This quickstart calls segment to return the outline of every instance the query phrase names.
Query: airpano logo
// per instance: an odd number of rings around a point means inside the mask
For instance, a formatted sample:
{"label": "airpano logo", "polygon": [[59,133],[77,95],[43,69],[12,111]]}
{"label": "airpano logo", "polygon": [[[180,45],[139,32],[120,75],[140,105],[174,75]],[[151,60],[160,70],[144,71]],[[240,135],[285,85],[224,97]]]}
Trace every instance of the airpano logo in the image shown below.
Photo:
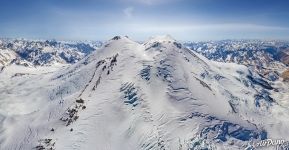
{"label": "airpano logo", "polygon": [[252,145],[254,149],[262,149],[268,147],[266,148],[275,147],[276,149],[277,150],[289,150],[289,141],[281,140],[265,139],[267,140],[263,140],[256,142],[251,143],[251,145]]}

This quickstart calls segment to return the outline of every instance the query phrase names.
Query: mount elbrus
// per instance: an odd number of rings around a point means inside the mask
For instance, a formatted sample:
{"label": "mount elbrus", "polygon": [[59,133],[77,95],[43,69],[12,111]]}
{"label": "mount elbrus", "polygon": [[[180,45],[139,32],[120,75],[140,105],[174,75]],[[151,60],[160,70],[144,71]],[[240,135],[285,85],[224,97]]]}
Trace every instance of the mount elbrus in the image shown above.
{"label": "mount elbrus", "polygon": [[[60,56],[54,58],[49,65],[45,65],[46,61],[37,61],[40,65],[29,63],[34,61],[25,60],[28,65],[22,65],[6,59],[0,74],[0,131],[0,149],[46,149],[67,150],[76,149],[83,150],[100,149],[123,149],[127,150],[148,149],[238,149],[253,148],[251,143],[269,138],[289,140],[289,114],[286,99],[287,84],[280,79],[271,80],[247,66],[230,62],[218,62],[210,60],[195,51],[193,51],[169,36],[159,36],[151,38],[147,41],[142,43],[135,42],[127,37],[117,36],[97,47],[90,44],[84,46],[88,51],[73,50],[71,51],[63,50],[65,54],[55,54],[50,56]],[[21,60],[17,52],[5,50],[6,55],[1,56],[15,61],[14,55]],[[44,60],[39,57],[30,57],[31,59]],[[63,58],[71,58],[71,62]],[[75,55],[78,59],[73,59]]]}

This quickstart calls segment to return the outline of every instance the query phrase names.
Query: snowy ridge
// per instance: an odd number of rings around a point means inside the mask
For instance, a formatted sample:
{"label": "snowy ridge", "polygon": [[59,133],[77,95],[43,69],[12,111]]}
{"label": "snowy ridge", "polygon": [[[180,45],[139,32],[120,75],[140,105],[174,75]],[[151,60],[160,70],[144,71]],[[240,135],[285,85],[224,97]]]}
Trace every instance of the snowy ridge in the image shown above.
{"label": "snowy ridge", "polygon": [[248,40],[239,40],[241,41],[233,40],[223,40],[225,41],[205,42],[196,42],[198,43],[189,42],[185,43],[186,46],[193,50],[203,55],[212,60],[223,62],[232,62],[248,66],[252,70],[260,74],[269,80],[274,81],[279,79],[281,73],[287,69],[288,63],[288,51],[289,43],[287,42],[270,41]]}
{"label": "snowy ridge", "polygon": [[72,42],[62,41],[48,40],[44,41],[38,40],[33,40],[35,41],[20,39],[21,40],[15,39],[16,40],[8,39],[0,39],[0,67],[5,67],[6,65],[13,64],[28,66],[34,67],[35,66],[41,66],[45,65],[47,66],[57,64],[70,64],[74,63],[78,61],[102,45],[102,42],[85,42],[87,43],[79,42]]}
{"label": "snowy ridge", "polygon": [[257,141],[268,138],[277,139],[288,139],[289,132],[288,127],[289,122],[288,109],[280,106],[272,96],[277,93],[275,85],[250,70],[246,66],[229,63],[214,62],[188,49],[169,36],[160,36],[150,39],[142,44],[133,41],[127,37],[116,36],[104,44],[102,48],[98,49],[74,64],[67,66],[59,66],[43,68],[33,68],[27,69],[22,66],[13,65],[3,71],[0,75],[0,82],[3,83],[0,87],[1,94],[0,99],[3,103],[0,107],[1,121],[0,149],[57,149],[64,150],[79,149],[83,150],[98,149],[190,149],[241,149],[250,148],[250,141]]}

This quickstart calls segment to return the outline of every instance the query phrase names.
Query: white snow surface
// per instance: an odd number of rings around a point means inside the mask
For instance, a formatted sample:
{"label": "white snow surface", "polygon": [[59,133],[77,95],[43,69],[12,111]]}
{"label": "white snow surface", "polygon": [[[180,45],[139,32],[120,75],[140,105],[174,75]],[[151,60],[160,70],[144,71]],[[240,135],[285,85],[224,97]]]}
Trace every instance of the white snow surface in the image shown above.
{"label": "white snow surface", "polygon": [[[126,37],[108,41],[104,46],[73,65],[61,65],[33,67],[29,67],[14,65],[9,66],[0,73],[0,149],[7,150],[21,149],[26,150],[34,149],[79,150],[112,150],[121,149],[125,150],[148,149],[199,149],[203,148],[214,149],[244,149],[249,146],[249,140],[241,140],[242,132],[251,131],[257,133],[256,138],[251,138],[252,141],[258,141],[262,131],[266,131],[267,138],[289,140],[289,115],[288,108],[281,106],[275,102],[268,105],[264,101],[264,106],[256,107],[255,102],[255,96],[258,92],[257,86],[246,86],[244,82],[249,82],[246,76],[250,74],[247,67],[231,63],[214,62],[179,45],[176,40],[168,36],[159,36],[150,39],[142,44],[133,41]],[[235,134],[225,134],[226,140],[222,141],[217,138],[218,130],[208,132],[205,137],[203,131],[215,125],[220,125],[230,123],[235,125],[229,126],[229,130],[234,130],[236,124],[241,127]],[[71,114],[71,109],[77,112]],[[76,102],[81,99],[85,102]]]}

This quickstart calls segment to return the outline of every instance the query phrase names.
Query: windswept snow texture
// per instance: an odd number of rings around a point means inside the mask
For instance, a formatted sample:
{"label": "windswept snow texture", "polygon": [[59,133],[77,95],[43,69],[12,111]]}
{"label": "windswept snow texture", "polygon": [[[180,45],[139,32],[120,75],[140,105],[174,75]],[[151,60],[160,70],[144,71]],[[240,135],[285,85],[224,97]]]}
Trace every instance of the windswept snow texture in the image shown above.
{"label": "windswept snow texture", "polygon": [[[268,80],[244,66],[232,63],[214,62],[197,53],[193,52],[169,36],[161,36],[153,37],[142,44],[133,41],[127,37],[117,36],[102,45],[103,47],[91,52],[87,56],[71,65],[45,65],[37,67],[31,67],[15,64],[8,65],[0,74],[0,149],[10,150],[19,149],[27,150],[34,149],[41,150],[45,149],[68,150],[112,150],[121,149],[125,150],[192,149],[248,149],[252,148],[249,143],[269,138],[289,140],[289,113],[287,107],[281,106],[278,102],[278,84]],[[5,51],[1,60],[14,59],[12,53],[20,53]],[[86,45],[78,45],[83,53],[87,53]],[[47,58],[51,56],[49,55],[40,56]],[[23,56],[29,51],[23,51]],[[69,58],[66,62],[72,62]]]}

